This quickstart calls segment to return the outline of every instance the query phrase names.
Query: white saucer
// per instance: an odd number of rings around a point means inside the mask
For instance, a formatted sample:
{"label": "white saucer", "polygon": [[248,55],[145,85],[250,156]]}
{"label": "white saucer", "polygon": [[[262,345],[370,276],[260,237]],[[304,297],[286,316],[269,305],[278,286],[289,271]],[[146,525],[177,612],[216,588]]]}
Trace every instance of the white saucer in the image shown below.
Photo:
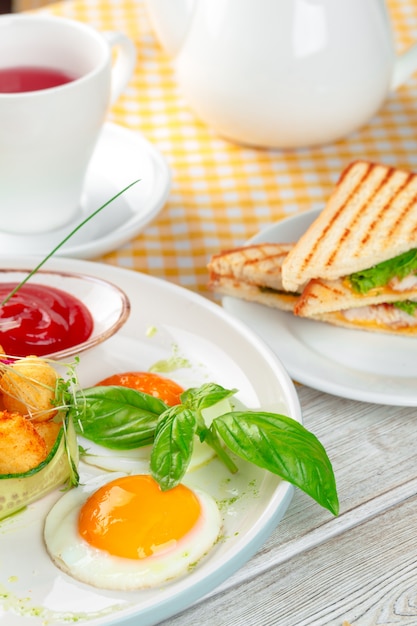
{"label": "white saucer", "polygon": [[28,235],[15,235],[0,233],[0,250],[2,255],[20,256],[23,254],[46,255],[83,220],[116,194],[135,180],[141,180],[119,197],[79,230],[56,254],[62,256],[80,258],[94,258],[118,248],[138,234],[160,211],[166,202],[171,186],[171,172],[165,160],[155,147],[137,132],[111,123],[106,123],[99,139],[88,170],[84,192],[78,217],[64,227],[44,234]]}

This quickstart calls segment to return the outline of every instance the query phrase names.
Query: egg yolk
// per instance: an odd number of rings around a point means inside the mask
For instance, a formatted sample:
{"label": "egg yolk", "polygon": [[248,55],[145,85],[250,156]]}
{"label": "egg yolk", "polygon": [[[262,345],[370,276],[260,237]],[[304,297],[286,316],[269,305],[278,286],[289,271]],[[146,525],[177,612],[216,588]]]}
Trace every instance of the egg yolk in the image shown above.
{"label": "egg yolk", "polygon": [[90,496],[81,509],[78,520],[78,529],[81,536],[91,545],[112,555],[133,559],[142,559],[172,546],[193,528],[201,514],[201,506],[199,500],[192,490],[183,485],[179,485],[167,491],[162,491],[157,482],[150,475],[134,475],[116,479],[103,486]]}

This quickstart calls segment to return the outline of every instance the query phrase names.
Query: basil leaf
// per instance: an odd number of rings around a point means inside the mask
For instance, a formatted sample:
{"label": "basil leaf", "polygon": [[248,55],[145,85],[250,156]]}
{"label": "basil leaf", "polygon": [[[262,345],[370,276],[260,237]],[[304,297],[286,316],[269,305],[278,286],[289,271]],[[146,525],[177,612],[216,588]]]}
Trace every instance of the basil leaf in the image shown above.
{"label": "basil leaf", "polygon": [[352,287],[357,293],[366,294],[372,289],[386,285],[392,278],[397,277],[401,279],[413,272],[413,270],[417,270],[417,249],[413,249],[386,261],[380,263],[372,267],[352,274],[348,277]]}
{"label": "basil leaf", "polygon": [[181,402],[189,408],[193,410],[198,410],[200,411],[217,403],[221,400],[229,397],[235,394],[237,391],[236,389],[230,390],[225,389],[219,385],[212,383],[208,383],[196,388],[189,388],[181,394]]}
{"label": "basil leaf", "polygon": [[165,411],[158,422],[151,454],[150,465],[151,474],[159,484],[162,490],[167,490],[176,486],[181,480],[186,472],[190,462],[193,450],[194,437],[196,430],[196,419],[194,413],[182,405],[176,405]]}
{"label": "basil leaf", "polygon": [[111,449],[132,449],[152,443],[158,418],[167,409],[167,405],[161,400],[137,390],[119,386],[98,386],[85,389],[76,394],[74,403],[69,410],[74,422],[77,433],[94,442]]}
{"label": "basil leaf", "polygon": [[263,412],[232,412],[213,419],[212,427],[220,436],[230,450],[240,457],[285,479],[306,493],[322,506],[337,515],[339,507],[335,479],[331,463],[324,448],[317,438],[300,424],[286,416]]}

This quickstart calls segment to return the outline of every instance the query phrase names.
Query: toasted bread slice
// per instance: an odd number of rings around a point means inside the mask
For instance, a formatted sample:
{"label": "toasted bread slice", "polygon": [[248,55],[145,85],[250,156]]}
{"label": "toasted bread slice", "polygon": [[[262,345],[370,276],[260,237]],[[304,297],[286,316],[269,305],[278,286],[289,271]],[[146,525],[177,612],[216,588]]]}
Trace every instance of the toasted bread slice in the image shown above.
{"label": "toasted bread slice", "polygon": [[266,305],[275,308],[292,311],[298,295],[283,292],[281,272],[282,263],[288,253],[293,247],[294,243],[284,243],[272,244],[266,243],[237,248],[214,255],[208,265],[210,276],[208,287],[215,292]]}
{"label": "toasted bread slice", "polygon": [[263,243],[239,247],[232,250],[225,251],[213,256],[208,265],[211,277],[216,276],[220,276],[237,279],[239,281],[278,290],[283,290],[281,270],[284,259],[293,248],[295,243]]}
{"label": "toasted bread slice", "polygon": [[417,247],[417,175],[380,164],[359,161],[352,164],[344,171],[324,209],[299,240],[283,263],[282,272],[283,287],[288,291],[297,291],[303,283],[315,278],[333,280],[373,266]]}
{"label": "toasted bread slice", "polygon": [[[376,289],[364,296],[355,292],[352,288],[348,280],[341,279],[330,281],[315,279],[311,280],[305,287],[294,308],[294,314],[306,317],[315,316],[329,312],[370,305],[389,303],[404,300],[417,300],[417,276],[409,281],[409,285],[407,289],[407,279],[403,281],[393,282],[384,287]],[[401,289],[393,287],[402,285]]]}
{"label": "toasted bread slice", "polygon": [[269,288],[265,288],[228,278],[219,276],[212,279],[209,286],[214,291],[221,294],[238,298],[251,302],[255,302],[269,307],[292,312],[297,301],[298,297],[293,294],[275,291]]}

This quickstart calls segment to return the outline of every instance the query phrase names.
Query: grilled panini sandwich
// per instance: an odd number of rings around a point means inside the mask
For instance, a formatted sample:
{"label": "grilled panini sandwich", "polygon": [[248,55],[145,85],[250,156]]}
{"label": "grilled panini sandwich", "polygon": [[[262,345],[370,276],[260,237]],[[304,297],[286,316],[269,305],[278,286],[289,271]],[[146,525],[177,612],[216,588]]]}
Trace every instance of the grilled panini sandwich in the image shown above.
{"label": "grilled panini sandwich", "polygon": [[307,282],[294,308],[295,314],[319,320],[324,319],[343,326],[406,334],[417,334],[417,175],[381,165],[360,161],[349,166],[342,175],[327,205],[289,253],[282,266],[283,289],[295,291]]}
{"label": "grilled panini sandwich", "polygon": [[293,248],[294,244],[290,243],[267,243],[237,248],[214,255],[208,265],[210,276],[208,287],[217,293],[237,297],[248,301],[255,302],[283,310],[292,311],[298,297],[297,294],[285,292],[282,285],[281,270],[282,264],[289,251]]}
{"label": "grilled panini sandwich", "polygon": [[[292,249],[294,244],[284,244],[268,243],[239,248],[214,255],[208,266],[210,274],[209,288],[218,293],[257,303],[289,312],[296,312],[300,303],[306,303],[311,298],[320,296],[323,281],[311,280],[305,287],[301,294],[285,292],[282,287],[281,270],[282,263],[288,251]],[[393,304],[383,303],[335,310],[310,316],[304,316],[314,320],[354,329],[370,330],[404,335],[417,334],[417,312],[407,310],[410,302],[404,302],[401,309],[399,303]],[[342,308],[344,304],[340,302],[343,289],[340,285],[337,290],[334,285],[337,281],[327,281],[333,286],[331,290],[334,298],[338,299]],[[330,298],[330,288],[326,289],[326,296]]]}

